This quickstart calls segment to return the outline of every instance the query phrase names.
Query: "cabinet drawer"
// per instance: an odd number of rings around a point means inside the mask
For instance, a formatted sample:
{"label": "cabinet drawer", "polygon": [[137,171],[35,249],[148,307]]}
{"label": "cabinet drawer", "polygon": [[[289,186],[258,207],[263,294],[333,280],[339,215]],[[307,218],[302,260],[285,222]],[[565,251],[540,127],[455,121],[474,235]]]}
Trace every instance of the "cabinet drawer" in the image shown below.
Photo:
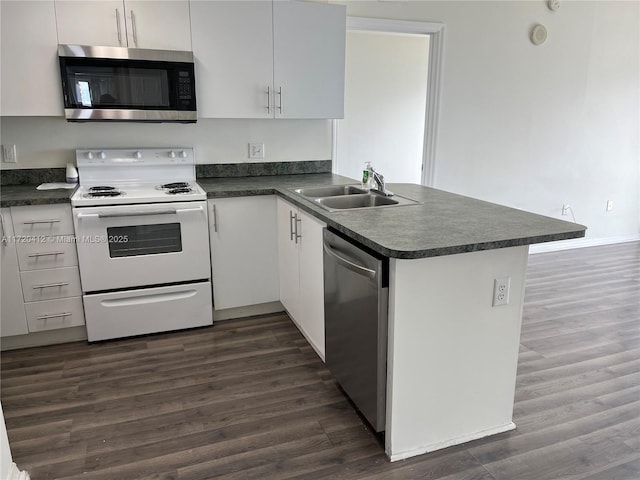
{"label": "cabinet drawer", "polygon": [[25,307],[29,332],[33,332],[85,325],[82,297],[71,297],[71,298],[25,303]]}
{"label": "cabinet drawer", "polygon": [[23,206],[15,207],[11,207],[11,211],[14,228],[14,232],[16,236],[41,236],[70,235],[74,234],[74,230],[70,206],[65,204],[58,204],[54,205]]}
{"label": "cabinet drawer", "polygon": [[17,244],[18,260],[21,271],[73,266],[78,266],[76,247],[73,236],[62,236],[58,237],[46,237],[44,241],[30,242],[19,241]]}
{"label": "cabinet drawer", "polygon": [[66,267],[64,268],[59,268],[40,270],[36,270],[21,272],[21,279],[24,302],[30,302],[77,296],[81,296],[81,287],[78,267]]}

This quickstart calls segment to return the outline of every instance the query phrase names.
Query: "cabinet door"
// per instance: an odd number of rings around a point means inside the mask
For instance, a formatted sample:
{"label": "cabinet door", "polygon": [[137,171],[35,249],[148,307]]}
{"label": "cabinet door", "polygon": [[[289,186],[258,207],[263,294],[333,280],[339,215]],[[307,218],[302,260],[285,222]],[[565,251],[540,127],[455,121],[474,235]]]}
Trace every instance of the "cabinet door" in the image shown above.
{"label": "cabinet door", "polygon": [[324,331],[324,293],[323,270],[323,228],[327,225],[304,212],[300,211],[299,235],[301,233],[299,253],[299,302],[305,307],[300,309],[300,317],[297,319],[308,339],[323,359],[325,350]]}
{"label": "cabinet door", "polygon": [[[170,50],[191,50],[190,6],[188,0],[162,0],[156,1],[142,0],[125,0],[126,24],[128,43],[129,48],[144,48]],[[207,2],[194,2],[198,3],[209,3]]]}
{"label": "cabinet door", "polygon": [[287,202],[278,198],[277,203],[278,247],[279,273],[280,301],[291,316],[298,317],[299,276],[298,269],[298,244],[295,237],[295,216],[298,212],[298,209]]}
{"label": "cabinet door", "polygon": [[83,0],[56,0],[55,5],[58,33],[58,44],[74,44],[96,46],[117,46],[126,47],[127,43],[124,7],[122,0],[107,0],[103,1]]}
{"label": "cabinet door", "polygon": [[274,89],[282,95],[276,95],[276,118],[344,118],[344,78],[346,22],[346,7],[309,2],[275,1],[273,5],[274,43]]}
{"label": "cabinet door", "polygon": [[1,217],[2,239],[0,243],[0,275],[1,300],[0,313],[0,336],[6,336],[28,334],[28,329],[22,294],[15,242],[13,240],[14,235],[9,208],[2,208],[0,212]]}
{"label": "cabinet door", "polygon": [[47,1],[0,1],[1,19],[1,115],[6,116],[63,116],[60,75],[57,52],[56,21],[53,0]]}
{"label": "cabinet door", "polygon": [[266,118],[273,117],[273,98],[271,85],[273,78],[272,2],[259,1],[197,1],[191,3],[193,48],[196,64],[198,111],[199,116],[205,118]]}
{"label": "cabinet door", "polygon": [[208,201],[210,230],[212,275],[215,310],[253,305],[279,300],[277,222],[276,201],[275,196],[258,196],[252,197],[223,198]]}

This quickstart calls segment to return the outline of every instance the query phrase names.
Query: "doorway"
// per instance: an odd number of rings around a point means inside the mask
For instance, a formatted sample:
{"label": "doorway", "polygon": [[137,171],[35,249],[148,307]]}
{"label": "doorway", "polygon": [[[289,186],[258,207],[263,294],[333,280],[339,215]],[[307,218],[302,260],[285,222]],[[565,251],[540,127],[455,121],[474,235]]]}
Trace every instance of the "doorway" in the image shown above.
{"label": "doorway", "polygon": [[434,155],[442,43],[442,24],[358,18],[349,18],[347,25],[345,80],[345,118],[334,122],[333,172],[360,180],[365,162],[370,161],[373,167],[385,176],[387,182],[432,185],[435,168]]}

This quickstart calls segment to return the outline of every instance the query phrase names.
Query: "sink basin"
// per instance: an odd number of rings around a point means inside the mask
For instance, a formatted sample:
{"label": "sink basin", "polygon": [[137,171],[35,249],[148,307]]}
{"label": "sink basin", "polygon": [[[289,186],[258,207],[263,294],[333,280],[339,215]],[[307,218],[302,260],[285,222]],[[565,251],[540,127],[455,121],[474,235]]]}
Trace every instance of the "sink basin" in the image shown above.
{"label": "sink basin", "polygon": [[359,194],[366,194],[366,191],[354,185],[332,185],[328,186],[300,188],[292,190],[295,192],[303,196],[311,198],[316,198],[340,196]]}
{"label": "sink basin", "polygon": [[339,196],[319,198],[314,201],[327,210],[332,211],[348,210],[366,208],[376,208],[415,204],[420,203],[413,200],[398,196],[389,197],[373,193],[366,193],[362,194],[354,194],[346,196]]}

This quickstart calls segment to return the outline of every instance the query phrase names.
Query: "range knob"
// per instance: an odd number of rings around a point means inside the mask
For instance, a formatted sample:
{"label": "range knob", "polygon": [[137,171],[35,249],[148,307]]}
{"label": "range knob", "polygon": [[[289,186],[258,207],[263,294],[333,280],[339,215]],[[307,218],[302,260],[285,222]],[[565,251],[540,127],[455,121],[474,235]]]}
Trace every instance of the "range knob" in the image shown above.
{"label": "range knob", "polygon": [[185,152],[184,150],[180,152],[180,156],[183,158],[187,158],[187,155],[186,150]]}
{"label": "range knob", "polygon": [[100,159],[106,159],[107,157],[106,153],[103,151],[102,151],[98,153]]}
{"label": "range knob", "polygon": [[93,152],[90,151],[86,153],[86,158],[90,160],[94,159],[95,157]]}
{"label": "range knob", "polygon": [[172,150],[172,151],[169,152],[169,157],[172,158],[176,158],[176,152]]}
{"label": "range knob", "polygon": [[144,158],[143,157],[143,153],[140,151],[136,151],[134,155],[135,155],[135,158],[140,159]]}

